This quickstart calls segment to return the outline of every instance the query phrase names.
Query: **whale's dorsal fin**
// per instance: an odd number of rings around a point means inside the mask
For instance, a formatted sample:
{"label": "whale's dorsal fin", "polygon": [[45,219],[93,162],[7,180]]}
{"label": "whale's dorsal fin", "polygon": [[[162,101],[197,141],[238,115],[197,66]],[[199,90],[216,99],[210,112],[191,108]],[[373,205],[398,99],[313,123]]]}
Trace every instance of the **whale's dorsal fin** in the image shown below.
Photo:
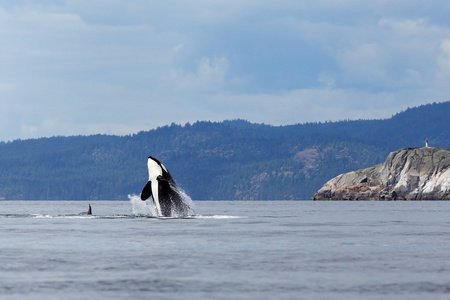
{"label": "whale's dorsal fin", "polygon": [[88,210],[87,215],[92,215],[92,211],[90,203],[89,206]]}

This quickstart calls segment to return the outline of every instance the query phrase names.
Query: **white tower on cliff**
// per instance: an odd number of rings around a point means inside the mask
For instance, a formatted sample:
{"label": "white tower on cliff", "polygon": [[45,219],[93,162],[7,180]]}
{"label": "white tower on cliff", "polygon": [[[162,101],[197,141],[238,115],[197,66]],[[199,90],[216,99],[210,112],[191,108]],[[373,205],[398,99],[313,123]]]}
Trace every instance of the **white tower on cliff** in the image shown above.
{"label": "white tower on cliff", "polygon": [[425,145],[428,149],[428,139],[426,139],[425,144]]}

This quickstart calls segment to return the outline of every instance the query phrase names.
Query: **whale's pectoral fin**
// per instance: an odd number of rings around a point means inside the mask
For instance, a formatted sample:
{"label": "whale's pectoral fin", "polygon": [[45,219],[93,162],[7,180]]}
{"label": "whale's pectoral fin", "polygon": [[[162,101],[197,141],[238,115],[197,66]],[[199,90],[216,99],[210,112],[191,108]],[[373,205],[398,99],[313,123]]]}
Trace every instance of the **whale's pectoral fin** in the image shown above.
{"label": "whale's pectoral fin", "polygon": [[146,200],[151,196],[152,196],[151,181],[148,181],[144,188],[143,189],[142,193],[141,194],[141,200],[145,201]]}

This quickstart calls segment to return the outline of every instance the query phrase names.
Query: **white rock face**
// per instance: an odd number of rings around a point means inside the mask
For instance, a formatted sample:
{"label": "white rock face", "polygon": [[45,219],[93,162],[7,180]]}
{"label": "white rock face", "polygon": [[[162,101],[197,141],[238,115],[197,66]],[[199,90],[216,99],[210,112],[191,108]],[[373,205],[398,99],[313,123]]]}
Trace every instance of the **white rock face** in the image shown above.
{"label": "white rock face", "polygon": [[450,200],[450,151],[440,148],[423,147],[419,148],[407,148],[398,150],[389,154],[385,162],[369,168],[342,174],[330,180],[313,196],[312,200],[321,200],[325,199],[338,200]]}

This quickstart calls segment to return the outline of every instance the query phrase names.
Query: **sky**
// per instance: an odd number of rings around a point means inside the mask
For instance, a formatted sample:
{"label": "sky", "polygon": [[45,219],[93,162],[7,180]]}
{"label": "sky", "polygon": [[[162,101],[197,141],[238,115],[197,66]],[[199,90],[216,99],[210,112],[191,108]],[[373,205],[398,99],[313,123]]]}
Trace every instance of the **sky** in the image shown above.
{"label": "sky", "polygon": [[357,119],[371,119],[388,118],[404,109],[428,103],[449,101],[450,88],[450,1],[372,0],[321,0],[309,1],[287,0],[268,1],[262,0],[168,0],[164,1],[130,0],[0,0],[0,141],[67,135],[111,134],[124,135],[175,123],[182,125],[200,120],[219,121],[241,118],[257,123],[277,125]]}

